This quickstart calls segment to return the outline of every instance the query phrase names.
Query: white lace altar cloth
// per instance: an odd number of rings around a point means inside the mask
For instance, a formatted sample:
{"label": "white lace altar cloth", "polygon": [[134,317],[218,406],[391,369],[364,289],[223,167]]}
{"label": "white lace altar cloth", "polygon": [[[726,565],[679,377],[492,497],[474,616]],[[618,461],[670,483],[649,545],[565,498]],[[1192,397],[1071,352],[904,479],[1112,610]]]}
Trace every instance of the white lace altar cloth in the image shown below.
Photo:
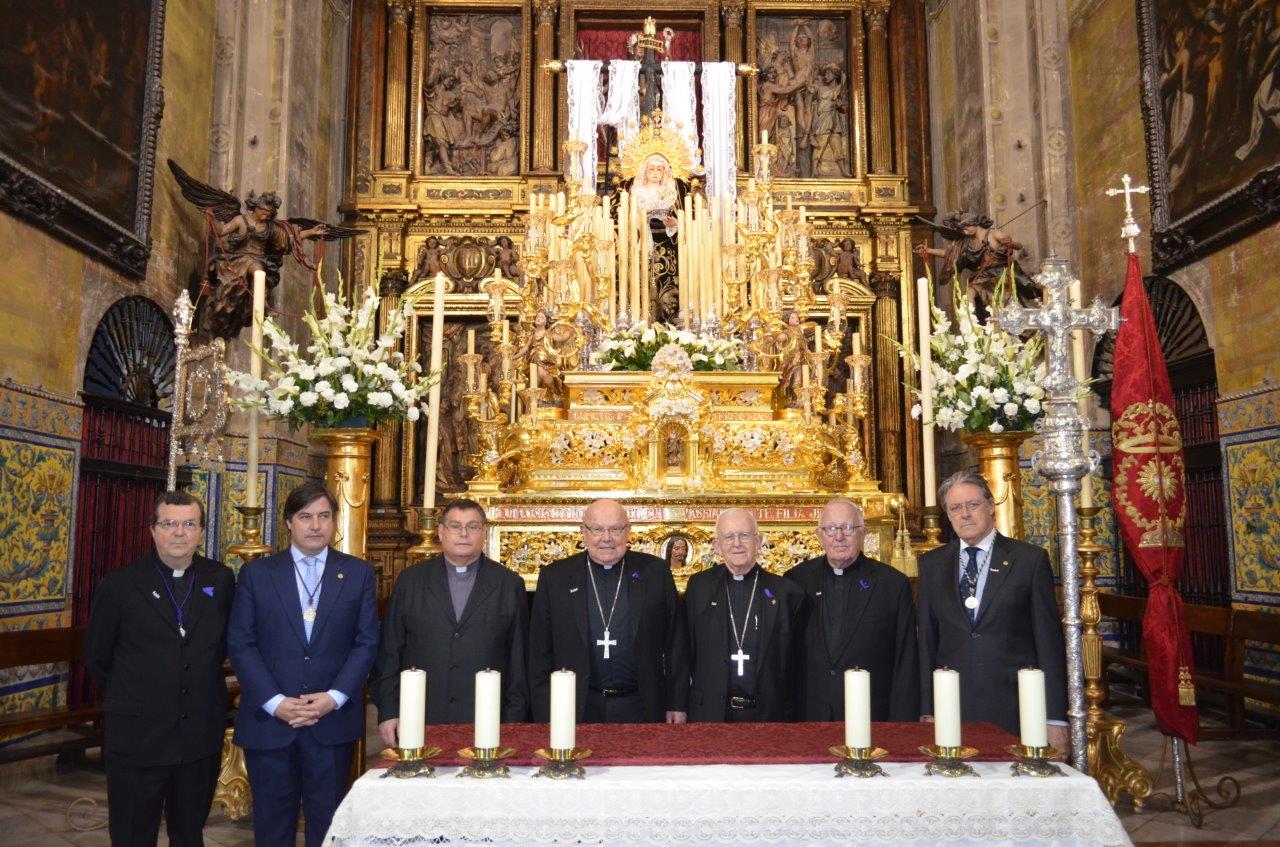
{"label": "white lace altar cloth", "polygon": [[592,767],[588,758],[586,780],[533,779],[534,768],[512,768],[511,779],[455,779],[457,768],[438,768],[434,779],[381,779],[382,770],[370,771],[357,781],[333,818],[327,843],[336,847],[404,847],[408,845],[461,844],[706,845],[890,844],[1073,845],[1131,845],[1128,836],[1095,782],[1063,765],[1067,778],[1011,777],[1009,763],[976,763],[979,778],[924,777],[922,763],[883,764],[889,778],[834,778],[832,765],[729,765]]}

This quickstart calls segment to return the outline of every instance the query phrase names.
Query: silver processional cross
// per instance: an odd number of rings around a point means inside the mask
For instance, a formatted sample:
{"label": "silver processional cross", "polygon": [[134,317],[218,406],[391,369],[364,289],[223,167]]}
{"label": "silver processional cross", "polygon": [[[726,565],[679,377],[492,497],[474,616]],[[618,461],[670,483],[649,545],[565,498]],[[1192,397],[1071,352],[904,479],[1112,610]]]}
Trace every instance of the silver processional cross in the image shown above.
{"label": "silver processional cross", "polygon": [[1085,714],[1077,523],[1075,498],[1081,488],[1081,478],[1095,467],[1098,461],[1096,452],[1086,454],[1082,442],[1087,423],[1078,410],[1078,390],[1082,387],[1073,371],[1071,345],[1074,332],[1085,329],[1097,335],[1119,328],[1119,311],[1096,300],[1087,308],[1072,307],[1068,290],[1076,283],[1063,259],[1046,258],[1036,279],[1043,289],[1043,305],[1038,308],[1007,307],[1000,310],[997,319],[1002,329],[1017,336],[1029,330],[1039,331],[1045,340],[1045,364],[1047,373],[1042,383],[1047,392],[1044,417],[1035,425],[1043,444],[1033,457],[1033,465],[1049,480],[1057,500],[1058,534],[1064,602],[1064,627],[1068,645],[1067,656],[1068,713],[1072,743],[1072,762],[1076,769],[1088,774]]}
{"label": "silver processional cross", "polygon": [[606,627],[603,634],[603,638],[596,641],[597,646],[603,646],[603,659],[610,659],[610,647],[618,644],[617,640],[610,640],[610,633],[608,628]]}
{"label": "silver processional cross", "polygon": [[740,646],[735,654],[731,654],[730,659],[737,663],[737,676],[744,676],[744,663],[751,658],[749,655],[744,653],[742,648]]}

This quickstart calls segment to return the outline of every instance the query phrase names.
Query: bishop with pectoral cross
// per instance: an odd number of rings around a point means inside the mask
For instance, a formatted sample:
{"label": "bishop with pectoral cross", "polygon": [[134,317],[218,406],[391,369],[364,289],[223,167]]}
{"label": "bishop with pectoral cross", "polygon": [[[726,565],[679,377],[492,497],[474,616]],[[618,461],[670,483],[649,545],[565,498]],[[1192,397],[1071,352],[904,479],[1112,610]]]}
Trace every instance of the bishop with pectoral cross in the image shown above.
{"label": "bishop with pectoral cross", "polygon": [[689,630],[692,677],[689,720],[740,722],[795,720],[797,623],[805,594],[799,586],[762,568],[757,561],[762,539],[753,513],[743,509],[728,509],[718,517],[714,547],[724,564],[695,574],[688,582],[685,605]]}

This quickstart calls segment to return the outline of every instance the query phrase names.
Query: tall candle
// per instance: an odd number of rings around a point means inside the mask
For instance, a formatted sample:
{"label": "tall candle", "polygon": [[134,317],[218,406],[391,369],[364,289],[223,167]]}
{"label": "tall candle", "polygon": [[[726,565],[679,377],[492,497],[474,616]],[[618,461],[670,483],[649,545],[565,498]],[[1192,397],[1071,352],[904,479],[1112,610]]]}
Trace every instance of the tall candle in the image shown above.
{"label": "tall candle", "polygon": [[933,704],[935,731],[935,744],[939,747],[957,747],[961,745],[960,680],[958,671],[942,668],[933,671]]}
{"label": "tall candle", "polygon": [[566,750],[576,747],[576,678],[573,671],[561,670],[552,673],[550,683],[550,747],[554,750]]}
{"label": "tall candle", "polygon": [[851,335],[851,351],[853,356],[860,356],[862,353],[862,341],[860,332],[853,332]]}
{"label": "tall candle", "polygon": [[617,308],[619,313],[626,310],[630,265],[629,258],[631,253],[630,248],[630,196],[628,190],[624,189],[620,192],[618,204],[618,221],[616,247],[620,260],[618,264],[617,296],[618,300]]}
{"label": "tall candle", "polygon": [[856,668],[846,670],[844,674],[845,720],[845,746],[855,748],[869,748],[871,743],[870,698],[870,675],[867,670]]}
{"label": "tall candle", "polygon": [[1021,744],[1027,747],[1048,747],[1045,686],[1043,670],[1031,668],[1023,668],[1018,671],[1018,691],[1020,736]]}
{"label": "tall candle", "polygon": [[407,749],[419,748],[424,745],[426,692],[426,674],[424,670],[412,668],[400,672],[399,721],[398,735],[400,748]]}
{"label": "tall candle", "polygon": [[[475,352],[476,330],[470,327],[467,331],[467,354],[472,356]],[[467,369],[466,383],[468,391],[475,387],[475,365],[471,362],[467,362]]]}
{"label": "tall candle", "polygon": [[474,747],[480,749],[491,749],[499,746],[500,738],[500,711],[502,698],[501,687],[501,673],[496,670],[486,669],[476,673],[475,680]]}
{"label": "tall candle", "polygon": [[[262,369],[263,324],[265,316],[266,273],[259,269],[253,275],[252,317],[250,375],[255,381],[261,379]],[[246,483],[245,506],[258,506],[259,428],[258,409],[250,409],[248,415]]]}
{"label": "tall candle", "polygon": [[[1089,372],[1085,356],[1085,329],[1079,329],[1072,333],[1072,355],[1074,376],[1082,385],[1078,411],[1085,420],[1083,436],[1083,448],[1085,455],[1089,454],[1090,444],[1088,395],[1084,391],[1083,386],[1089,376]],[[1087,508],[1094,506],[1092,478],[1090,474],[1086,474],[1081,481],[1080,505]],[[1069,290],[1070,301],[1073,308],[1080,309],[1083,303],[1082,284],[1077,278],[1071,284]]]}
{"label": "tall candle", "polygon": [[[436,480],[439,434],[439,415],[442,375],[438,375],[429,392],[429,407],[424,476],[423,506],[428,510],[434,509],[436,498]],[[442,272],[436,275],[434,279],[431,346],[429,364],[429,373],[435,373],[440,369],[443,352],[444,314],[444,291],[448,280]]]}
{"label": "tall candle", "polygon": [[924,501],[926,507],[936,506],[936,455],[934,443],[932,384],[930,339],[931,335],[931,309],[930,282],[925,276],[917,279],[918,329],[919,333],[922,440],[922,454]]}

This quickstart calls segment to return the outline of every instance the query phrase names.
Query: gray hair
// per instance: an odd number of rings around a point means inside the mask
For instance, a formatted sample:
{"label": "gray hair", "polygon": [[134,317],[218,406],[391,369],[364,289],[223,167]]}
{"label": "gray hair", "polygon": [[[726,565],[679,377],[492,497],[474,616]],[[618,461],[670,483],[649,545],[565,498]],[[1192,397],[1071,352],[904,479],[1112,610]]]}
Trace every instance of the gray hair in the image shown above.
{"label": "gray hair", "polygon": [[947,495],[952,488],[958,485],[965,484],[972,485],[980,489],[981,493],[988,503],[994,505],[994,496],[988,483],[982,475],[972,471],[964,470],[955,473],[945,479],[941,484],[938,491],[938,502],[945,505]]}

